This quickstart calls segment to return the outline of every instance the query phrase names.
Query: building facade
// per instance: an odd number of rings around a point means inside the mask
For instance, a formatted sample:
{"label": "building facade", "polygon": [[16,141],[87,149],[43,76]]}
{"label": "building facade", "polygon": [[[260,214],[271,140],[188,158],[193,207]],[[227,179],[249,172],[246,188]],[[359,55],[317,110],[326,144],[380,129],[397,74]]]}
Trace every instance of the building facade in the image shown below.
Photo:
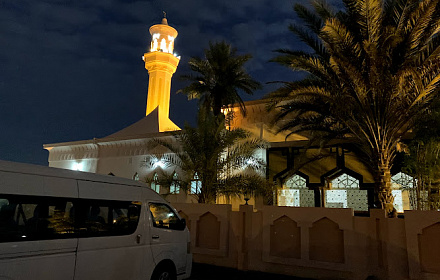
{"label": "building facade", "polygon": [[[177,30],[169,25],[165,17],[161,23],[150,27],[151,41],[150,51],[144,54],[143,59],[149,75],[148,95],[146,109],[146,116],[137,122],[121,130],[103,138],[61,143],[47,144],[43,147],[49,151],[49,166],[102,174],[107,174],[144,181],[148,180],[151,187],[172,202],[193,202],[197,199],[191,193],[197,192],[197,178],[194,178],[194,184],[188,192],[180,191],[176,185],[160,186],[158,178],[165,173],[178,181],[180,170],[162,165],[161,158],[155,158],[149,144],[152,138],[173,139],[170,132],[181,129],[169,119],[171,79],[181,59],[174,54],[174,41],[178,34]],[[362,212],[374,206],[374,180],[368,167],[360,161],[347,145],[339,143],[326,147],[306,147],[308,138],[302,135],[289,135],[285,133],[276,133],[277,129],[272,122],[275,112],[267,112],[265,100],[245,102],[247,113],[246,117],[241,114],[239,107],[231,106],[224,109],[224,114],[233,114],[227,127],[232,128],[240,127],[250,131],[254,136],[269,141],[269,148],[260,152],[259,157],[266,161],[266,178],[277,183],[280,188],[274,195],[273,203],[280,206],[346,208],[350,208]],[[414,180],[403,173],[398,173],[393,178],[394,185],[395,206],[399,213],[415,207]],[[243,200],[235,200],[234,204],[237,208]],[[218,202],[231,202],[221,197]],[[250,203],[262,204],[261,200]]]}

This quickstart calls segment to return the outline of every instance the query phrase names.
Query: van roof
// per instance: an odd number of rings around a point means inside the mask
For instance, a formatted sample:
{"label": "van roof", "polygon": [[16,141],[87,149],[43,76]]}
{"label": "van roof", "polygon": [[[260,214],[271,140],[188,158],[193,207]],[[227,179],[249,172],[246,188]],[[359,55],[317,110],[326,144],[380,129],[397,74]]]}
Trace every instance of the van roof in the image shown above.
{"label": "van roof", "polygon": [[148,187],[145,183],[129,179],[114,176],[97,174],[93,173],[56,168],[45,166],[22,163],[7,161],[0,160],[0,171],[17,173],[21,173],[39,175],[43,176],[56,177],[76,179],[87,181],[103,182],[119,184],[139,186],[140,187]]}

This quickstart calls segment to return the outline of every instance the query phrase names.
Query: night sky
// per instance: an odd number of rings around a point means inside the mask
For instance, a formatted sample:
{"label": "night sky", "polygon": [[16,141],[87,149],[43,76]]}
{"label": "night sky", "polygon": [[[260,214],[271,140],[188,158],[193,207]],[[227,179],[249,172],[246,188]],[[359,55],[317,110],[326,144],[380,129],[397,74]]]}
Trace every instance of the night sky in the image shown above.
{"label": "night sky", "polygon": [[[281,48],[301,49],[302,46],[288,29],[288,24],[296,22],[292,0],[172,0],[140,1],[106,0],[80,1],[68,0],[0,0],[0,159],[47,165],[48,152],[43,149],[43,144],[101,138],[113,133],[141,119],[145,114],[148,80],[148,75],[141,58],[150,46],[149,26],[162,22],[163,10],[167,12],[168,23],[179,31],[175,44],[175,52],[182,57],[172,81],[170,118],[181,128],[185,122],[194,123],[197,101],[190,101],[176,91],[186,85],[178,76],[189,72],[187,62],[191,56],[201,56],[210,41],[224,40],[236,47],[239,53],[250,53],[254,57],[246,66],[249,73],[261,83],[278,80],[292,80],[298,76],[288,69],[269,62],[274,55],[273,50]],[[242,96],[246,101],[260,98],[274,87],[266,84],[263,89],[252,96]]]}

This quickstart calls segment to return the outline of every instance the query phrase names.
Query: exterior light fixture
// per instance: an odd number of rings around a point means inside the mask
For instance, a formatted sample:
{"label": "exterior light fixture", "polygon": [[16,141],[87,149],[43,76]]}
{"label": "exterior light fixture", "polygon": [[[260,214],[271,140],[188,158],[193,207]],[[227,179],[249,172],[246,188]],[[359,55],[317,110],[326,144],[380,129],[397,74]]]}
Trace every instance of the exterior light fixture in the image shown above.
{"label": "exterior light fixture", "polygon": [[153,168],[154,168],[158,167],[163,168],[165,167],[165,163],[163,161],[156,158],[154,158],[153,161]]}
{"label": "exterior light fixture", "polygon": [[81,171],[83,167],[83,164],[80,162],[74,162],[72,166],[72,170],[79,171]]}

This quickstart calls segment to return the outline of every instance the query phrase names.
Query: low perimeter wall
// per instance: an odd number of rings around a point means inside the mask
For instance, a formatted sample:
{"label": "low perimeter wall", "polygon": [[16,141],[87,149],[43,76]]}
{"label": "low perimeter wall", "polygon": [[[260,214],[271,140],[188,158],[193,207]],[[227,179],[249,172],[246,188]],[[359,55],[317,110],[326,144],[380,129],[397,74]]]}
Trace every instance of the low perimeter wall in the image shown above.
{"label": "low perimeter wall", "polygon": [[377,277],[372,279],[440,279],[440,211],[406,211],[403,218],[386,218],[384,210],[370,210],[370,217],[354,217],[352,209],[309,208],[266,206],[255,212],[252,205],[241,205],[239,211],[232,211],[231,205],[191,204],[176,204],[172,204],[186,220],[191,233],[191,239],[193,258],[195,262],[235,268],[242,270],[249,270],[269,272],[316,279],[345,279],[364,280],[371,276]]}

